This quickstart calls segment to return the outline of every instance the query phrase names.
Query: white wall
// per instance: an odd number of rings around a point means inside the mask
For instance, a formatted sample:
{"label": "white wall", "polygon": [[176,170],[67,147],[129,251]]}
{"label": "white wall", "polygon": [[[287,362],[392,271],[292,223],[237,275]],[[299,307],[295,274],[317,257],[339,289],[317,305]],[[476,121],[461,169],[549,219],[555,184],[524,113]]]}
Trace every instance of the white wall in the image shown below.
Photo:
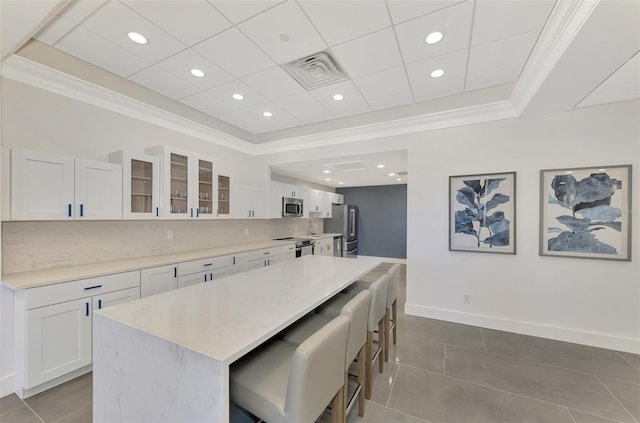
{"label": "white wall", "polygon": [[[632,164],[638,182],[640,143],[640,101],[632,101],[604,106],[579,109],[571,112],[473,125],[404,136],[267,156],[267,162],[279,163],[408,148],[408,286],[406,312],[412,314],[629,351],[640,352],[640,273],[639,269],[640,229],[638,208],[634,209],[633,262],[546,257],[538,256],[539,171],[543,169],[620,164]],[[448,177],[452,175],[502,172],[517,171],[517,256],[448,251]],[[634,183],[632,204],[640,204],[640,183]],[[472,304],[463,304],[463,293],[471,293]]]}

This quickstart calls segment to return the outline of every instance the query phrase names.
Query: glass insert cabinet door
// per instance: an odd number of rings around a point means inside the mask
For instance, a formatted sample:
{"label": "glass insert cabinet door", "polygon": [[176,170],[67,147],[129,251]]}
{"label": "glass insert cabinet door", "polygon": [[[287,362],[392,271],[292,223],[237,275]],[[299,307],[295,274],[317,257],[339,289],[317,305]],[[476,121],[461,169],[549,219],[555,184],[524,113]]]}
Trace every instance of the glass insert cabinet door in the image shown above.
{"label": "glass insert cabinet door", "polygon": [[152,155],[122,151],[118,151],[109,154],[109,161],[113,163],[121,164],[123,176],[122,193],[123,198],[122,205],[123,219],[127,220],[144,219],[156,219],[160,217],[160,162],[157,156]]}
{"label": "glass insert cabinet door", "polygon": [[170,199],[170,213],[174,215],[188,215],[191,211],[189,205],[189,196],[190,192],[189,185],[189,161],[187,156],[175,153],[170,153],[170,187],[169,191]]}
{"label": "glass insert cabinet door", "polygon": [[231,213],[231,207],[230,209],[231,199],[231,178],[228,176],[218,175],[218,208],[217,213],[219,217],[229,217]]}
{"label": "glass insert cabinet door", "polygon": [[153,177],[154,163],[140,160],[131,159],[131,198],[130,213],[153,213],[154,201],[153,185],[154,181]]}
{"label": "glass insert cabinet door", "polygon": [[198,159],[198,167],[197,171],[198,175],[198,196],[197,217],[204,217],[213,216],[214,212],[214,183],[213,185],[214,172],[213,163],[210,161]]}

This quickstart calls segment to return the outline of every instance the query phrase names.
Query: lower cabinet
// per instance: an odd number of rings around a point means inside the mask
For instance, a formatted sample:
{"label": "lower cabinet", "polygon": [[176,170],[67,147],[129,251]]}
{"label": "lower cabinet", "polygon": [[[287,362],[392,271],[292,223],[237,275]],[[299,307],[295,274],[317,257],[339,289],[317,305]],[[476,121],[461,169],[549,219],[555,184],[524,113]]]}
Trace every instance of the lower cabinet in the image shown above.
{"label": "lower cabinet", "polygon": [[229,263],[230,265],[230,256],[222,256],[205,259],[201,259],[188,262],[182,262],[177,265],[177,287],[182,288],[194,285],[200,283],[204,283],[221,278],[230,274]]}
{"label": "lower cabinet", "polygon": [[183,288],[201,283],[206,283],[211,281],[216,280],[229,275],[230,271],[228,266],[216,269],[212,269],[209,271],[192,274],[183,276],[179,276],[177,280],[177,288]]}
{"label": "lower cabinet", "polygon": [[318,255],[333,256],[333,238],[330,237],[326,238],[320,238],[315,241],[314,251],[314,255]]}
{"label": "lower cabinet", "polygon": [[177,265],[169,265],[152,268],[144,269],[140,270],[140,297],[145,297],[173,290],[177,288]]}
{"label": "lower cabinet", "polygon": [[230,256],[230,265],[229,263],[230,274],[234,274],[243,272],[247,270],[248,266],[248,253],[241,253],[239,254],[234,254]]}
{"label": "lower cabinet", "polygon": [[283,260],[280,255],[281,251],[279,246],[271,248],[256,250],[249,252],[249,266],[248,264],[249,269],[254,269],[271,265]]}
{"label": "lower cabinet", "polygon": [[292,260],[296,258],[296,248],[295,244],[289,244],[291,245],[286,245],[281,247],[281,254],[283,261]]}

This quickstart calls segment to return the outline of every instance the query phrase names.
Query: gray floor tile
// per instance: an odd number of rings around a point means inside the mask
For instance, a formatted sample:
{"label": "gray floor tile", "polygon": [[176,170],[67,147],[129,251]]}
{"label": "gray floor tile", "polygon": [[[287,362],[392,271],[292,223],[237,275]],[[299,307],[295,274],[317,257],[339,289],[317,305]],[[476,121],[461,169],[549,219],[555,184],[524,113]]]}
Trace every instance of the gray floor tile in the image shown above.
{"label": "gray floor tile", "polygon": [[71,414],[92,403],[92,373],[79,377],[56,387],[26,399],[25,402],[47,423],[55,422]]}
{"label": "gray floor tile", "polygon": [[482,385],[492,387],[546,401],[622,422],[632,423],[633,419],[599,381],[594,375],[517,359],[499,356],[450,347],[447,347],[446,362],[446,375]]}
{"label": "gray floor tile", "polygon": [[391,408],[434,423],[442,422],[461,423],[489,423],[525,422],[536,423],[574,423],[566,408],[505,392],[472,384],[400,365],[399,373],[388,406]]}
{"label": "gray floor tile", "polygon": [[406,315],[402,315],[398,317],[398,339],[401,340],[405,336],[412,335],[419,338],[457,346],[464,348],[480,351],[485,351],[484,344],[481,333],[479,328],[460,324],[418,317]]}
{"label": "gray floor tile", "polygon": [[399,364],[403,364],[438,373],[444,374],[444,350],[445,344],[425,339],[418,338],[406,333],[402,341],[394,346],[390,339],[389,360]]}
{"label": "gray floor tile", "polygon": [[603,377],[598,377],[607,388],[618,400],[626,408],[628,412],[632,414],[636,420],[640,420],[640,385]]}
{"label": "gray floor tile", "polygon": [[425,421],[383,406],[373,402],[368,401],[365,408],[365,414],[362,418],[358,416],[357,410],[353,410],[348,416],[347,423],[391,423],[389,422],[398,423],[424,423]]}
{"label": "gray floor tile", "polygon": [[7,413],[2,415],[0,421],[3,423],[42,423],[40,419],[26,406],[23,405]]}
{"label": "gray floor tile", "polygon": [[75,411],[59,420],[54,423],[92,423],[92,405],[88,405]]}
{"label": "gray floor tile", "polygon": [[619,355],[623,357],[623,359],[629,363],[637,369],[640,370],[640,355],[636,354],[629,353],[623,352],[618,352]]}
{"label": "gray floor tile", "polygon": [[0,398],[0,415],[6,414],[11,411],[24,405],[18,396],[13,394]]}
{"label": "gray floor tile", "polygon": [[488,352],[503,355],[520,358],[557,366],[635,382],[640,382],[640,370],[634,368],[615,351],[541,338],[487,329],[483,329],[484,337],[488,348]]}
{"label": "gray floor tile", "polygon": [[373,385],[371,401],[375,402],[382,405],[386,405],[388,401],[391,391],[396,379],[399,367],[398,363],[391,362],[385,363],[384,373],[380,374],[377,370],[377,361],[374,362]]}
{"label": "gray floor tile", "polygon": [[569,411],[574,419],[575,423],[616,423],[615,421],[596,416],[578,411],[569,409]]}

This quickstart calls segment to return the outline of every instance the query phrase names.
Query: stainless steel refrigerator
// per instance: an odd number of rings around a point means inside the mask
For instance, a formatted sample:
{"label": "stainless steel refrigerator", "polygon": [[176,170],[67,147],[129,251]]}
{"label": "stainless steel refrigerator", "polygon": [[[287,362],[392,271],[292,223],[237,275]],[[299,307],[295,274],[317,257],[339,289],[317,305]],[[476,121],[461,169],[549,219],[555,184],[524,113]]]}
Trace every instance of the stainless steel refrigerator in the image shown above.
{"label": "stainless steel refrigerator", "polygon": [[343,236],[343,257],[347,257],[356,258],[358,249],[358,207],[351,205],[332,205],[332,218],[324,220],[324,233],[341,233]]}

